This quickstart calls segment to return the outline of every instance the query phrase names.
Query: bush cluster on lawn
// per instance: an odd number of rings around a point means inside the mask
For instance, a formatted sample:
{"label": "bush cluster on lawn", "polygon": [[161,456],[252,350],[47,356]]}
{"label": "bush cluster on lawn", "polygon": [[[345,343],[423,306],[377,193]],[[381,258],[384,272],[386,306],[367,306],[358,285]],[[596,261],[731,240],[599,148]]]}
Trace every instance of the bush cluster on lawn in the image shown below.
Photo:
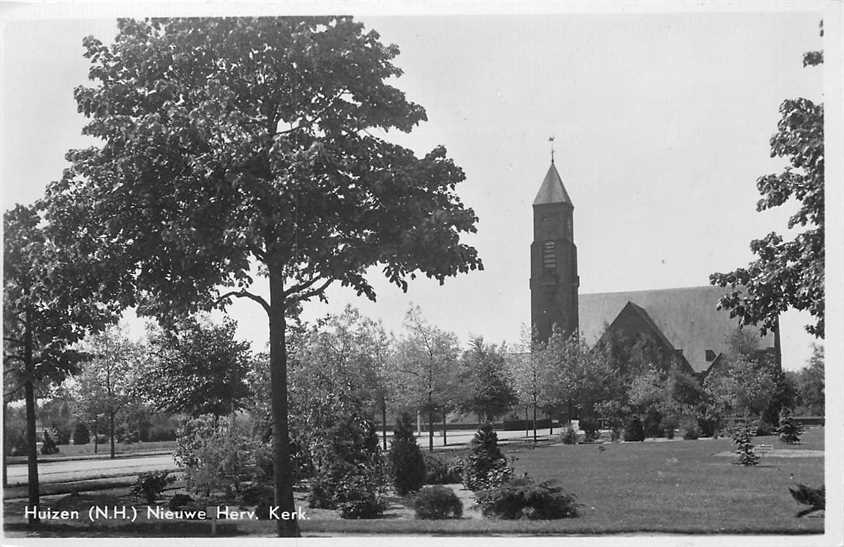
{"label": "bush cluster on lawn", "polygon": [[375,429],[371,421],[356,413],[344,418],[326,431],[322,443],[314,449],[315,475],[311,482],[309,500],[312,507],[319,508],[340,509],[342,518],[369,518],[379,516],[386,507],[382,498],[387,474],[381,454]]}
{"label": "bush cluster on lawn", "polygon": [[423,452],[423,456],[426,470],[425,484],[452,484],[462,482],[463,466],[463,462],[461,458],[452,456],[450,457],[441,457],[435,454],[428,452]]}
{"label": "bush cluster on lawn", "polygon": [[634,416],[629,419],[625,427],[623,440],[628,441],[644,441],[645,433],[643,425],[638,416]]}
{"label": "bush cluster on lawn", "polygon": [[573,427],[569,426],[565,431],[562,436],[562,442],[565,444],[573,445],[577,443],[577,434]]}
{"label": "bush cluster on lawn", "polygon": [[493,488],[502,484],[512,477],[513,469],[510,465],[498,446],[498,439],[492,425],[487,423],[481,426],[471,442],[471,451],[465,463],[463,471],[463,484],[469,489],[475,491]]}
{"label": "bush cluster on lawn", "polygon": [[565,493],[552,481],[546,481],[538,484],[528,477],[524,477],[511,480],[497,487],[477,492],[477,500],[484,516],[505,519],[556,519],[577,517],[577,506],[574,495]]}
{"label": "bush cluster on lawn", "polygon": [[143,473],[139,475],[135,484],[130,491],[131,495],[141,498],[149,505],[153,505],[157,499],[169,483],[175,481],[166,470],[161,472],[151,472]]}
{"label": "bush cluster on lawn", "polygon": [[413,499],[412,504],[415,511],[415,515],[417,519],[436,519],[459,518],[462,516],[463,505],[461,501],[457,496],[452,489],[439,485],[423,487]]}
{"label": "bush cluster on lawn", "polygon": [[218,419],[210,415],[203,415],[196,418],[185,420],[180,428],[174,458],[185,474],[185,481],[188,489],[207,497],[212,493],[221,491],[230,496],[236,495],[240,492],[244,482],[251,478],[254,467],[254,443],[247,429],[232,419]]}
{"label": "bush cluster on lawn", "polygon": [[418,445],[414,434],[412,421],[410,415],[405,412],[400,415],[397,421],[391,446],[389,452],[392,478],[396,493],[402,496],[418,490],[424,483],[426,476],[426,462]]}

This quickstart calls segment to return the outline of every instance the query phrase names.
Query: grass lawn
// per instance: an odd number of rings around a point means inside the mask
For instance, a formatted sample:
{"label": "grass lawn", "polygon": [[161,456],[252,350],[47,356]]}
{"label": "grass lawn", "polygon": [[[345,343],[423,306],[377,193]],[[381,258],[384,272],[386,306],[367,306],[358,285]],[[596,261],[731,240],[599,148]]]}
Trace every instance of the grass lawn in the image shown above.
{"label": "grass lawn", "polygon": [[[730,439],[703,439],[695,441],[676,440],[663,442],[619,443],[600,445],[511,445],[504,450],[513,458],[517,475],[526,472],[538,480],[555,479],[582,504],[579,518],[550,521],[503,521],[472,517],[448,521],[414,521],[404,499],[396,498],[384,518],[369,520],[340,520],[332,510],[307,510],[311,520],[301,521],[303,535],[440,534],[452,535],[519,534],[554,535],[654,532],[688,534],[790,534],[823,533],[824,518],[796,518],[795,513],[804,507],[792,500],[787,487],[799,482],[814,486],[823,484],[823,457],[764,458],[758,467],[744,467],[733,464],[733,459],[713,455],[733,449]],[[209,522],[160,522],[142,520],[132,524],[115,521],[91,523],[46,522],[35,534],[43,536],[206,536],[210,534]],[[266,521],[241,521],[236,523],[220,523],[217,533],[221,535],[273,536],[274,523]],[[771,437],[756,438],[755,442],[771,443],[776,448],[823,449],[823,428],[806,431],[801,445],[790,447]],[[19,517],[20,505],[6,503],[7,533],[18,535],[28,534]],[[139,503],[122,496],[121,503]],[[304,503],[305,492],[296,496]]]}

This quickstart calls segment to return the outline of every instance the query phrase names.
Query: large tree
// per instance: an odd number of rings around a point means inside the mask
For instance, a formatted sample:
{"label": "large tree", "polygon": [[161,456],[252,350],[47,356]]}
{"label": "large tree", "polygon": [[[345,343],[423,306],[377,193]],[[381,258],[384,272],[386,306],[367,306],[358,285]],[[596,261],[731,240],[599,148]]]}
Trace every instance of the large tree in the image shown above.
{"label": "large tree", "polygon": [[[824,128],[824,105],[805,98],[787,99],[779,106],[780,116],[776,133],[770,138],[771,156],[787,158],[789,165],[780,173],[764,175],[755,182],[762,197],[757,204],[757,210],[762,211],[797,200],[799,206],[788,222],[788,228],[798,231],[791,240],[776,232],[771,232],[764,237],[750,242],[751,251],[758,257],[747,266],[728,273],[714,273],[709,277],[712,284],[734,288],[720,300],[720,305],[746,324],[757,324],[764,330],[776,328],[778,315],[790,308],[809,311],[815,321],[805,327],[808,332],[820,338],[824,337]],[[820,65],[823,61],[822,51],[804,53],[803,66]]]}
{"label": "large tree", "polygon": [[[426,118],[425,110],[388,83],[402,73],[393,63],[399,48],[382,44],[377,33],[348,17],[249,18],[118,20],[118,35],[110,47],[90,36],[83,41],[95,85],[74,90],[78,108],[90,120],[82,132],[98,139],[101,145],[68,153],[72,166],[49,190],[52,220],[65,228],[69,240],[78,232],[99,234],[100,258],[131,274],[138,292],[125,303],[138,305],[139,313],[163,316],[230,304],[232,297],[251,298],[267,314],[269,326],[276,501],[282,511],[294,509],[288,444],[286,314],[299,303],[323,295],[329,284],[338,283],[374,300],[376,293],[366,278],[368,268],[379,265],[389,281],[404,289],[418,271],[438,281],[482,267],[475,249],[459,241],[461,232],[475,232],[476,215],[462,204],[454,189],[465,176],[439,146],[419,159],[411,150],[390,143],[383,137],[391,128],[407,132]],[[296,521],[278,520],[279,535],[297,535]],[[256,276],[267,280],[267,293],[251,289]]]}
{"label": "large tree", "polygon": [[[116,289],[109,282],[116,279],[86,254],[77,252],[89,241],[84,234],[78,234],[75,245],[57,244],[52,230],[42,220],[41,203],[30,206],[18,205],[4,213],[4,272],[3,319],[4,403],[24,395],[26,410],[26,440],[28,459],[28,502],[31,507],[39,504],[39,492],[36,445],[36,393],[60,382],[76,371],[84,355],[73,346],[88,333],[99,330],[117,318],[117,306],[104,296]],[[39,520],[31,516],[30,521]]]}

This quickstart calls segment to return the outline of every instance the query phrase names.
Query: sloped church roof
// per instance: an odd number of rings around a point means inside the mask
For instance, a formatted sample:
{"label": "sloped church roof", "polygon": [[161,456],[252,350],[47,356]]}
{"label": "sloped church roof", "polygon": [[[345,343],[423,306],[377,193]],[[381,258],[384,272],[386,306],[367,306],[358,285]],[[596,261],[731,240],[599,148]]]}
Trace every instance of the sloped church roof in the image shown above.
{"label": "sloped church roof", "polygon": [[534,200],[533,205],[556,203],[565,203],[572,204],[571,200],[564,186],[561,178],[552,159],[551,164],[547,172],[540,188]]}
{"label": "sloped church roof", "polygon": [[[588,294],[578,295],[579,328],[586,342],[591,345],[597,342],[623,309],[630,303],[643,310],[674,348],[682,351],[685,358],[694,371],[699,373],[708,369],[713,359],[707,359],[707,350],[711,350],[715,356],[728,350],[728,340],[738,326],[738,320],[730,317],[727,311],[717,309],[717,301],[730,289],[712,286]],[[760,339],[760,348],[775,347],[774,335],[770,332]],[[760,329],[746,325],[743,330],[758,334]]]}

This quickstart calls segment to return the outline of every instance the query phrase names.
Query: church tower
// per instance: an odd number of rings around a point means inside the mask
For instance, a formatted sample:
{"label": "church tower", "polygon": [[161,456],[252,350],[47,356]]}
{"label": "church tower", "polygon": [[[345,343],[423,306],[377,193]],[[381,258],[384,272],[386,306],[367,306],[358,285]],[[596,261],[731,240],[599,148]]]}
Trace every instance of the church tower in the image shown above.
{"label": "church tower", "polygon": [[533,241],[531,245],[531,320],[540,340],[547,341],[555,324],[566,334],[578,331],[578,294],[579,280],[577,269],[576,247],[573,236],[573,205],[554,163],[553,152],[551,164],[533,203]]}

